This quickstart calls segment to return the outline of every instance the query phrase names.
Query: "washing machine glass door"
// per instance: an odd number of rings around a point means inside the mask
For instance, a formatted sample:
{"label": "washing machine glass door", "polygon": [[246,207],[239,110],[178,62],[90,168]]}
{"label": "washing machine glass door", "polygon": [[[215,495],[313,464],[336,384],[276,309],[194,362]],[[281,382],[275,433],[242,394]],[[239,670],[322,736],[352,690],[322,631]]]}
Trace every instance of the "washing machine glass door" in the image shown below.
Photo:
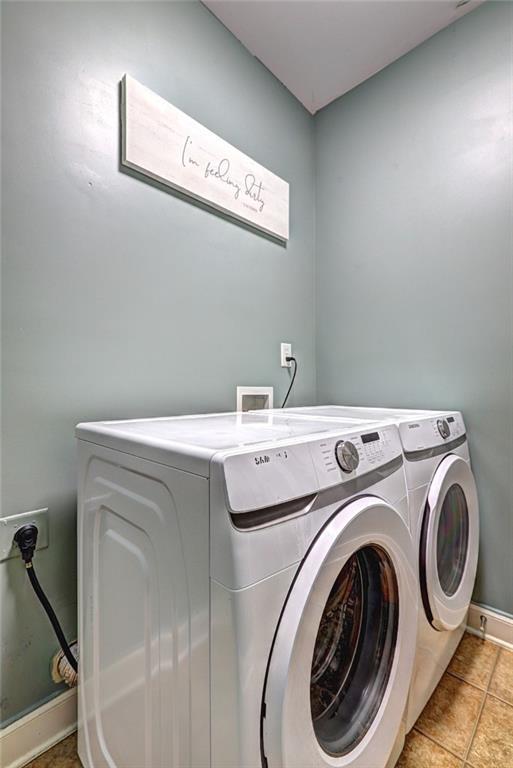
{"label": "washing machine glass door", "polygon": [[479,515],[475,482],[468,463],[458,456],[451,455],[445,458],[437,468],[429,489],[421,531],[419,573],[422,598],[426,614],[433,627],[441,631],[455,629],[465,620],[472,594],[477,567],[479,532]]}
{"label": "washing machine glass door", "polygon": [[399,513],[386,503],[374,497],[366,497],[352,502],[335,514],[318,536],[304,559],[289,593],[276,633],[269,662],[262,711],[262,747],[264,762],[271,768],[342,766],[384,768],[400,727],[409,688],[414,655],[417,620],[415,561],[410,534]]}

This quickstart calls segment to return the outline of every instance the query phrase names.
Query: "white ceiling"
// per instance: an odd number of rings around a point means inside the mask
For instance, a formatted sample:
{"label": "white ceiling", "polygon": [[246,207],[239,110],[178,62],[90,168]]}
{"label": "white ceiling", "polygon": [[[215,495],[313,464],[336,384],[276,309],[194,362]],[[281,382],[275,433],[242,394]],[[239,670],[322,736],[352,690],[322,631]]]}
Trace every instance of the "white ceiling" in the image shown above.
{"label": "white ceiling", "polygon": [[458,8],[455,0],[202,0],[208,8],[298,99],[312,114],[371,76],[443,28],[481,4],[482,0],[472,0]]}

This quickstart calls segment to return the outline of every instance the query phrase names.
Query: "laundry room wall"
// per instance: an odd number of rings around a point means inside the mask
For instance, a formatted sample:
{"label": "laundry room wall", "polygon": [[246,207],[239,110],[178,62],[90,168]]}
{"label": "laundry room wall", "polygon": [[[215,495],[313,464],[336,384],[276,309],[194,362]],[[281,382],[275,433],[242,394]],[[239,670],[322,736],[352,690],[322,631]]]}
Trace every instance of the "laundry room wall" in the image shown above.
{"label": "laundry room wall", "polygon": [[318,401],[351,404],[374,404],[462,409],[466,420],[481,506],[481,553],[475,600],[513,615],[513,403],[512,68],[512,3],[487,2],[316,115],[317,349]]}
{"label": "laundry room wall", "polygon": [[[50,513],[49,548],[36,553],[38,573],[70,639],[75,635],[76,594],[75,537],[75,424],[80,421],[234,409],[236,384],[273,385],[278,404],[289,382],[289,372],[279,368],[279,341],[291,341],[300,364],[292,401],[310,403],[315,398],[313,219],[314,214],[312,117],[244,47],[198,2],[53,3],[3,2],[2,6],[3,256],[2,393],[3,438],[1,515],[5,516],[48,506]],[[286,247],[119,170],[119,81],[127,72],[290,183],[291,239]],[[1,642],[1,717],[4,725],[58,692],[49,677],[49,660],[58,643],[32,593],[19,559],[0,562]]]}

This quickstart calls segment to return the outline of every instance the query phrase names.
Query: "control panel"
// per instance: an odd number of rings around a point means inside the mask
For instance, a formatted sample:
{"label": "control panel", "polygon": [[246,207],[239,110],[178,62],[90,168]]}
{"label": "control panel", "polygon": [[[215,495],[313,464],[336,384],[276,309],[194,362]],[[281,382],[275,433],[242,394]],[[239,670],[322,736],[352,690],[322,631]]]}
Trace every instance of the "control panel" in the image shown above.
{"label": "control panel", "polygon": [[356,470],[359,464],[360,459],[358,450],[353,442],[349,440],[339,440],[335,446],[335,458],[341,470],[346,473],[350,473]]}
{"label": "control panel", "polygon": [[433,448],[440,445],[449,443],[465,435],[465,427],[461,413],[457,412],[451,412],[402,423],[399,428],[405,452],[411,452]]}
{"label": "control panel", "polygon": [[[439,433],[441,437],[445,440],[449,438],[451,433],[450,428],[450,423],[446,418],[437,419],[437,428]],[[454,421],[454,419],[451,420]]]}
{"label": "control panel", "polygon": [[224,473],[229,505],[232,511],[240,512],[253,510],[284,503],[289,500],[317,492],[318,482],[309,447],[308,441],[296,442],[286,444],[262,445],[259,450],[244,451],[228,455],[224,460]]}
{"label": "control panel", "polygon": [[310,447],[314,464],[319,480],[320,487],[327,487],[366,474],[395,459],[402,454],[401,446],[398,432],[396,426],[390,425],[376,429],[372,428],[367,431],[361,427],[358,432],[345,433],[335,437],[328,437],[315,441]]}
{"label": "control panel", "polygon": [[[337,430],[335,424],[323,436],[313,435],[281,444],[268,445],[262,444],[260,448],[230,453],[222,459],[228,504],[231,510],[236,513],[274,506],[316,493],[320,490],[360,477],[402,457],[402,453],[398,430],[394,425],[366,428],[363,423],[355,430]],[[377,482],[377,477],[370,475],[369,484]]]}

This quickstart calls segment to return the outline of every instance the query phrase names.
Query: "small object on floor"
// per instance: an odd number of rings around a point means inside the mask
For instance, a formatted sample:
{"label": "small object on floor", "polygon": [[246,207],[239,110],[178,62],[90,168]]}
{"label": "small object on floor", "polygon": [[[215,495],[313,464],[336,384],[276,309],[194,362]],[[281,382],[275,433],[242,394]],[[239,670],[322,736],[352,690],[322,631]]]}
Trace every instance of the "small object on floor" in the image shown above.
{"label": "small object on floor", "polygon": [[[52,662],[51,675],[54,682],[57,683],[65,682],[70,688],[76,687],[78,683],[78,671],[73,668],[64,654],[63,650],[59,650],[53,657]],[[78,664],[79,658],[78,643],[75,642],[70,645],[70,649]]]}

